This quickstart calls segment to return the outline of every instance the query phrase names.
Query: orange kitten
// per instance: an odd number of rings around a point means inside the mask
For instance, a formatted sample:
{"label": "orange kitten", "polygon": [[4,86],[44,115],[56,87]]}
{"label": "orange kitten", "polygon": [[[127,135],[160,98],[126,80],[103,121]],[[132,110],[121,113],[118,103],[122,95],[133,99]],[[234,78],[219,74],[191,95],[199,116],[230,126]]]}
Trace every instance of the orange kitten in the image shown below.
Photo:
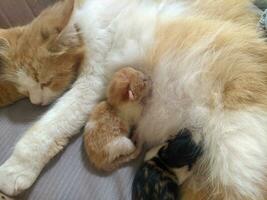
{"label": "orange kitten", "polygon": [[[79,30],[68,26],[68,19],[71,15],[73,9],[73,5],[63,7],[61,2],[51,8],[46,10],[30,24],[26,26],[7,29],[0,29],[0,72],[1,90],[1,101],[6,102],[2,106],[10,104],[17,100],[19,95],[27,96],[33,104],[44,105],[48,104],[60,95],[67,89],[76,77],[80,64],[83,58],[84,48],[83,42],[79,34]],[[2,81],[9,81],[10,87],[5,85]],[[60,11],[65,13],[65,18],[60,17]],[[11,98],[4,94],[13,94]]]}
{"label": "orange kitten", "polygon": [[113,170],[122,164],[133,159],[139,155],[141,149],[141,145],[137,143],[137,148],[129,138],[130,131],[137,122],[142,112],[143,106],[143,101],[150,91],[151,86],[146,76],[142,73],[132,68],[128,67],[118,71],[114,76],[109,85],[107,92],[107,100],[100,103],[94,108],[90,116],[90,122],[87,123],[84,134],[84,145],[89,158],[96,168],[107,171]]}

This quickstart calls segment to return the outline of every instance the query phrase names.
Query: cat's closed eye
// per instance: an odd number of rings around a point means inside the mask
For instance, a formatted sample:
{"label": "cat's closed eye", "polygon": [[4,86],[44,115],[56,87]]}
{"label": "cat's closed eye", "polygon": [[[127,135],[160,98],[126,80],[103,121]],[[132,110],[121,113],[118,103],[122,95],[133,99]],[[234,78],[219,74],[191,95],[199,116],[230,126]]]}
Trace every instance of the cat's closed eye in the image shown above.
{"label": "cat's closed eye", "polygon": [[46,87],[48,87],[52,84],[53,80],[53,78],[50,78],[49,80],[45,82],[40,84],[42,89]]}
{"label": "cat's closed eye", "polygon": [[[15,85],[19,93],[28,97],[33,104],[43,105],[47,105],[61,95],[72,83],[75,79],[84,56],[84,44],[80,37],[79,30],[71,26],[69,31],[63,31],[68,24],[66,18],[71,17],[72,8],[68,11],[70,16],[62,15],[55,17],[58,13],[57,9],[49,8],[45,11],[31,23],[26,26],[16,27],[9,29],[0,29],[0,59],[1,73],[3,73],[3,78]],[[59,10],[64,7],[58,7]]]}

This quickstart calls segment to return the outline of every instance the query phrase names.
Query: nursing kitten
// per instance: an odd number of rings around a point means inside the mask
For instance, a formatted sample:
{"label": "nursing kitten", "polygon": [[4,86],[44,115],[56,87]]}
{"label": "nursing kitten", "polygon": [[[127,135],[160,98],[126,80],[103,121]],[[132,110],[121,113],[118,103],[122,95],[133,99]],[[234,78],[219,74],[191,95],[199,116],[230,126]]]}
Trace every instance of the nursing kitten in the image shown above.
{"label": "nursing kitten", "polygon": [[129,137],[131,131],[136,124],[141,115],[143,108],[145,99],[148,95],[151,88],[149,81],[145,74],[132,68],[128,67],[116,72],[111,81],[108,87],[107,94],[107,100],[100,103],[93,109],[90,115],[90,120],[85,127],[84,136],[84,146],[89,158],[91,162],[96,168],[101,170],[110,171],[115,169],[124,163],[129,161],[135,158],[139,155],[142,145],[138,143],[136,147]]}
{"label": "nursing kitten", "polygon": [[170,139],[162,145],[158,147],[153,148],[146,154],[145,161],[138,170],[135,176],[132,187],[132,200],[176,200],[181,199],[180,189],[180,185],[192,174],[191,170],[194,164],[202,153],[202,149],[201,145],[197,145],[192,139],[191,132],[187,129],[183,129],[178,132],[176,136]]}
{"label": "nursing kitten", "polygon": [[[30,24],[26,26],[7,29],[0,29],[0,95],[0,107],[8,105],[20,99],[24,96],[29,98],[31,103],[39,105],[47,105],[53,101],[67,89],[76,77],[83,58],[84,46],[83,42],[80,36],[79,30],[74,27],[68,25],[68,18],[72,15],[73,5],[62,7],[63,3],[59,3],[50,9],[54,15],[45,11]],[[66,16],[64,19],[60,16],[62,11]]]}

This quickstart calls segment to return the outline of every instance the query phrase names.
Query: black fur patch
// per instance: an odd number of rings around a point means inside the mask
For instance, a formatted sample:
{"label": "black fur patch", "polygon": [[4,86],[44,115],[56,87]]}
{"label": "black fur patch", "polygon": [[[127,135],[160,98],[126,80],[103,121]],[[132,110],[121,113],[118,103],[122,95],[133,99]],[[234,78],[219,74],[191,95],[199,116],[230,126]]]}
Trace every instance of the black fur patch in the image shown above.
{"label": "black fur patch", "polygon": [[158,155],[158,156],[168,167],[173,168],[179,168],[183,167],[187,165],[188,165],[190,169],[194,163],[195,163],[197,159],[202,153],[202,149],[201,145],[197,145],[192,139],[191,132],[187,129],[182,129],[175,137],[167,141],[166,145],[165,145],[159,150]]}
{"label": "black fur patch", "polygon": [[265,0],[255,0],[254,3],[256,6],[262,10],[263,10],[267,9],[267,1]]}

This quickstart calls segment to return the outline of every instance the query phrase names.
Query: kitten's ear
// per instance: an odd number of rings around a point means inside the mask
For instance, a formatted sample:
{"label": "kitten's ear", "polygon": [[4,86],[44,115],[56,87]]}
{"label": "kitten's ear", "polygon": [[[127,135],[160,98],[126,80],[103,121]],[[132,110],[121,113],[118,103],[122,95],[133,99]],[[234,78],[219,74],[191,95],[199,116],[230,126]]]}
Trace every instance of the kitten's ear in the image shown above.
{"label": "kitten's ear", "polygon": [[43,40],[47,40],[51,37],[56,37],[62,33],[69,23],[72,16],[75,5],[75,0],[63,0],[65,1],[60,1],[51,7],[48,8],[41,13],[33,22],[33,28],[37,28],[37,31],[40,31],[41,37],[42,35]]}
{"label": "kitten's ear", "polygon": [[134,101],[135,99],[134,95],[131,89],[129,89],[128,92],[128,97],[130,101]]}

